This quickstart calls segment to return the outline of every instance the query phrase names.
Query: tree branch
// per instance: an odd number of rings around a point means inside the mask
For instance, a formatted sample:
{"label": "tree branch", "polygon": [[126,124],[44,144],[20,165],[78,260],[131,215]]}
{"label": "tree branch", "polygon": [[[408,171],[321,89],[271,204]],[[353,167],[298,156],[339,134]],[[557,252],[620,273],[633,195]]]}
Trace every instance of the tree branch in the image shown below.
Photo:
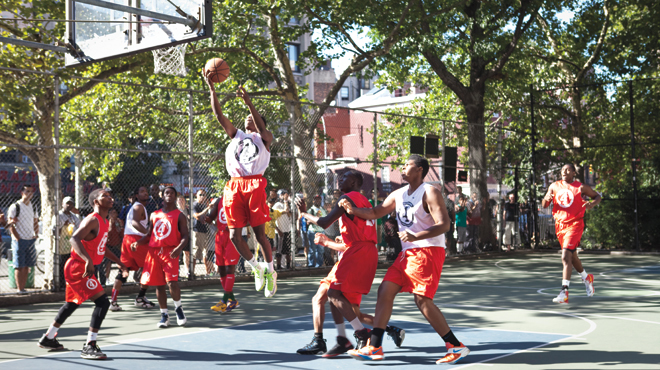
{"label": "tree branch", "polygon": [[576,82],[580,82],[584,75],[592,66],[599,57],[603,47],[606,35],[607,34],[610,22],[610,14],[607,6],[609,1],[605,0],[603,7],[603,10],[606,17],[605,22],[604,22],[600,33],[598,39],[595,50],[582,68],[578,73],[575,78]]}
{"label": "tree branch", "polygon": [[347,39],[360,55],[365,53],[355,42],[342,25],[339,23],[332,22],[323,18],[323,17],[316,13],[308,6],[303,6],[307,13],[319,20],[323,24],[338,29],[341,34]]}

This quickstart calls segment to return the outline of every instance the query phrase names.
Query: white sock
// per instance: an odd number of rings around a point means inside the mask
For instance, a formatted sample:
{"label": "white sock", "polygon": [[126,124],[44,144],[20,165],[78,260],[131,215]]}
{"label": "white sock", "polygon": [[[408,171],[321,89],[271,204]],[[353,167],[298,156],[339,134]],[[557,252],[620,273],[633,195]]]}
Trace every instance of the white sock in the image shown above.
{"label": "white sock", "polygon": [[567,288],[570,284],[570,280],[562,280],[562,286],[567,286]]}
{"label": "white sock", "polygon": [[257,268],[258,264],[256,260],[254,254],[253,257],[249,260],[247,261],[251,267],[256,268]]}
{"label": "white sock", "polygon": [[48,339],[52,339],[54,338],[56,334],[59,329],[51,324],[48,329],[47,333],[47,337]]}
{"label": "white sock", "polygon": [[580,274],[580,275],[583,281],[584,280],[586,279],[588,274],[587,275],[586,270],[583,270]]}
{"label": "white sock", "polygon": [[88,331],[87,339],[87,343],[89,343],[97,340],[97,337],[98,333],[95,333],[91,331]]}
{"label": "white sock", "polygon": [[268,271],[272,273],[274,270],[275,272],[274,265],[273,261],[269,262],[268,263]]}
{"label": "white sock", "polygon": [[161,314],[162,313],[168,314],[168,309],[166,308],[163,309],[162,307],[160,310]]}
{"label": "white sock", "polygon": [[337,330],[337,335],[342,337],[347,338],[345,327],[345,323],[343,322],[340,324],[335,323]]}
{"label": "white sock", "polygon": [[350,321],[350,324],[355,331],[358,331],[364,329],[364,327],[357,317],[354,320]]}
{"label": "white sock", "polygon": [[181,300],[176,301],[176,300],[174,301],[175,309],[181,306],[182,305]]}

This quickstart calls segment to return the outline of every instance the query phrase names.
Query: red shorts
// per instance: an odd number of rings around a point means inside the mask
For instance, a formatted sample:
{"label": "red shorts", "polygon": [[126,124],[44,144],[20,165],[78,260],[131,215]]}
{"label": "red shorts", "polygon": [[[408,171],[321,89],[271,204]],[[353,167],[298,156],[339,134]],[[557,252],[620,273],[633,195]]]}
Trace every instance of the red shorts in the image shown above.
{"label": "red shorts", "polygon": [[253,227],[261,225],[270,220],[269,209],[266,202],[266,190],[267,181],[261,174],[256,176],[238,177],[232,177],[226,185],[224,189],[224,194],[223,203],[225,210],[228,227],[233,229],[247,226],[248,224]]}
{"label": "red shorts", "polygon": [[220,230],[216,233],[215,242],[215,264],[218,266],[230,266],[235,265],[238,263],[240,256],[234,245],[230,240],[229,235],[230,234],[229,229],[226,228],[225,230]]}
{"label": "red shorts", "polygon": [[177,247],[168,247],[156,248],[148,247],[148,254],[145,263],[140,283],[143,285],[152,286],[161,286],[166,284],[166,282],[178,281],[179,273],[179,258],[171,258],[170,253]]}
{"label": "red shorts", "polygon": [[423,248],[415,248],[402,251],[388,270],[383,281],[390,281],[402,287],[400,292],[407,292],[419,295],[433,299],[438,287],[445,258],[445,248],[439,247],[425,247]]}
{"label": "red shorts", "polygon": [[584,229],[584,224],[583,220],[570,223],[555,223],[556,234],[561,247],[563,249],[575,250],[579,245]]}
{"label": "red shorts", "polygon": [[144,267],[146,257],[148,253],[149,247],[145,245],[138,245],[136,252],[132,251],[130,247],[132,243],[136,242],[143,237],[139,235],[125,235],[122,242],[121,251],[121,262],[126,265],[129,270],[137,270]]}
{"label": "red shorts", "polygon": [[105,291],[95,276],[82,278],[84,276],[86,263],[79,260],[70,258],[66,262],[64,269],[64,277],[66,282],[65,301],[75,303],[79,305],[86,301],[91,297],[99,293],[104,292]]}
{"label": "red shorts", "polygon": [[329,283],[329,288],[341,291],[348,300],[353,304],[359,304],[361,300],[361,295],[365,295],[369,293],[375,276],[378,262],[378,252],[376,246],[370,242],[360,242],[352,245],[344,252],[340,260],[335,265],[327,277],[322,282]]}

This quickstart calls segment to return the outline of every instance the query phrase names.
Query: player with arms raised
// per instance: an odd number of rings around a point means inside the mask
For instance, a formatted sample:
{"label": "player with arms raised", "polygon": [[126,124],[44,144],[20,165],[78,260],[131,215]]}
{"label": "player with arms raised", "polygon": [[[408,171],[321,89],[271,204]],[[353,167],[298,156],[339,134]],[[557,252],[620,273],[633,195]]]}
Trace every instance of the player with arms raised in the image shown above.
{"label": "player with arms raised", "polygon": [[[593,284],[593,275],[586,273],[578,256],[577,248],[584,230],[584,213],[599,204],[602,197],[590,187],[575,180],[576,171],[574,164],[565,164],[561,170],[562,179],[550,185],[547,193],[542,201],[542,207],[547,208],[552,202],[553,206],[552,212],[555,223],[556,234],[562,250],[563,273],[562,288],[558,296],[552,300],[556,303],[569,303],[568,292],[573,266],[579,274],[586,287],[587,296],[591,297],[595,292]],[[582,194],[592,198],[594,202],[585,202],[582,198]]]}

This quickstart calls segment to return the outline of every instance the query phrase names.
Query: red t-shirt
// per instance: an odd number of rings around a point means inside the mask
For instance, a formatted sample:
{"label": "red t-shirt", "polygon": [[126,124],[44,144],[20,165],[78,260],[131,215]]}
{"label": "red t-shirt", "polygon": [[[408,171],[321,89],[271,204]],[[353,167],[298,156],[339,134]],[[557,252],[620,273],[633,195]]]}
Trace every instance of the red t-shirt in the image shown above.
{"label": "red t-shirt", "polygon": [[580,188],[582,184],[578,181],[569,184],[561,180],[554,183],[555,193],[553,200],[553,208],[552,213],[556,223],[570,223],[582,220],[585,212],[584,201],[582,198],[581,190]]}
{"label": "red t-shirt", "polygon": [[[97,212],[92,214],[98,221],[99,225],[99,229],[96,237],[90,241],[82,240],[83,246],[92,260],[93,265],[99,265],[103,260],[105,255],[107,239],[108,239],[108,230],[109,226],[108,221],[102,218]],[[84,262],[84,261],[72,248],[71,254],[71,258]]]}
{"label": "red t-shirt", "polygon": [[178,220],[181,213],[178,209],[165,213],[162,209],[156,211],[152,214],[154,224],[148,247],[158,248],[165,247],[177,247],[181,241],[181,236],[178,227]]}
{"label": "red t-shirt", "polygon": [[[355,216],[353,220],[350,219],[347,214],[343,214],[339,220],[340,231],[344,242],[347,247],[351,247],[354,243],[361,242],[369,242],[375,245],[377,242],[376,220],[365,220]],[[372,207],[367,198],[358,192],[351,192],[345,195],[352,200],[356,207],[361,208],[370,208]]]}

